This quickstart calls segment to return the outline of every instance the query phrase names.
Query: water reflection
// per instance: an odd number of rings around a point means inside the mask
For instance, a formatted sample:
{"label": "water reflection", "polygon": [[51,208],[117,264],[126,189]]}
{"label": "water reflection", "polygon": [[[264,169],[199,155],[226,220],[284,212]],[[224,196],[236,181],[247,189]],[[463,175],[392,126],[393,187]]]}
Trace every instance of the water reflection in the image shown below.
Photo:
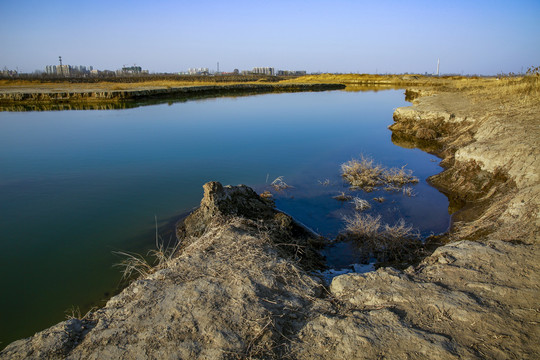
{"label": "water reflection", "polygon": [[[147,106],[165,104],[172,105],[178,103],[184,103],[190,101],[197,101],[218,98],[237,98],[269,93],[320,92],[330,90],[326,89],[314,89],[310,90],[298,89],[261,88],[257,90],[249,89],[245,89],[206,91],[202,93],[195,92],[191,93],[182,93],[171,95],[157,95],[142,99],[126,100],[93,100],[77,102],[76,101],[47,103],[34,102],[22,103],[8,103],[0,104],[0,112],[51,111],[80,110],[108,110],[129,109]],[[373,91],[373,87],[354,87],[347,91]]]}
{"label": "water reflection", "polygon": [[375,92],[387,90],[397,90],[402,89],[402,87],[394,85],[384,84],[347,84],[345,91],[354,92]]}

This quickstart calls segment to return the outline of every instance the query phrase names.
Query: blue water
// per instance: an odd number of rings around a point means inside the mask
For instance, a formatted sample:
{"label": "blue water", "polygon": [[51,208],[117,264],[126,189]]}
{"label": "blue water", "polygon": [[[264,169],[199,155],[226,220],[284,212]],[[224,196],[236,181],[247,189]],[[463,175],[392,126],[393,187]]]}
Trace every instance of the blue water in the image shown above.
{"label": "blue water", "polygon": [[[447,198],[426,183],[425,179],[441,170],[435,157],[416,149],[405,149],[392,144],[389,129],[394,108],[407,105],[402,91],[389,90],[378,92],[326,92],[258,95],[249,97],[221,98],[152,105],[120,110],[50,111],[36,112],[0,112],[0,277],[2,292],[0,299],[0,348],[15,339],[28,336],[63,319],[65,310],[73,306],[83,309],[102,302],[119,284],[120,272],[111,266],[120,260],[112,251],[121,250],[144,252],[153,246],[154,216],[162,224],[199,204],[204,182],[215,180],[227,184],[246,184],[261,192],[270,188],[268,183],[280,175],[292,187],[280,193],[274,192],[277,207],[322,235],[333,237],[343,228],[342,216],[354,213],[352,204],[338,202],[331,197],[348,190],[340,176],[340,164],[364,153],[387,167],[407,165],[422,182],[414,186],[417,196],[411,198],[398,194],[357,192],[358,196],[371,201],[371,214],[381,214],[388,223],[402,217],[426,234],[446,231],[449,220]],[[329,257],[336,264],[354,263],[354,256],[334,254]],[[388,200],[380,205],[370,199],[382,195]],[[321,185],[328,178],[330,186]]]}

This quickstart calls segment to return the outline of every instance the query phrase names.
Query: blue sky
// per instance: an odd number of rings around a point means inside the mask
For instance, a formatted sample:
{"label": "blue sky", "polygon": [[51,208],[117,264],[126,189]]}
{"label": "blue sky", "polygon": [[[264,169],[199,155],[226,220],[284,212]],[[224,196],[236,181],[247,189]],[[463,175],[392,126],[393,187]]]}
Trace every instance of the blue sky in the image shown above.
{"label": "blue sky", "polygon": [[250,69],[256,66],[271,66],[277,69],[305,70],[309,72],[410,73],[434,72],[439,57],[442,73],[488,74],[519,72],[532,65],[540,65],[540,1],[362,1],[344,0],[322,1],[317,0],[261,1],[257,0],[141,1],[24,1],[0,0],[2,19],[0,23],[0,67],[30,72],[58,62],[58,55],[62,56],[64,65],[92,65],[96,68],[115,70],[123,66],[136,64],[152,72],[173,72],[184,71],[191,67],[207,67],[215,71],[218,60],[222,71]]}

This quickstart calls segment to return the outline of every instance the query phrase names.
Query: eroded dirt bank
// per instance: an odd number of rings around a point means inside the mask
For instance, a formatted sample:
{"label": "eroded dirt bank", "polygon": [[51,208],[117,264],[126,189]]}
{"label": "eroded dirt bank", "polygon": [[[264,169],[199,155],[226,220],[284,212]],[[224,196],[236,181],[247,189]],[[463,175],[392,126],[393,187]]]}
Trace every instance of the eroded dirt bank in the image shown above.
{"label": "eroded dirt bank", "polygon": [[241,92],[282,92],[317,91],[343,89],[346,85],[338,84],[320,84],[272,83],[268,84],[262,83],[249,84],[232,84],[166,87],[158,86],[139,87],[132,89],[116,90],[112,89],[77,87],[71,87],[59,85],[55,87],[42,87],[38,85],[30,86],[20,86],[0,87],[0,105],[5,107],[9,110],[10,106],[66,103],[84,104],[93,103],[121,102],[152,98],[183,96],[195,96]]}
{"label": "eroded dirt bank", "polygon": [[394,115],[394,142],[404,146],[419,146],[444,158],[445,171],[433,177],[432,182],[447,192],[458,212],[446,243],[416,266],[400,271],[387,267],[368,274],[349,274],[336,277],[327,289],[312,271],[322,266],[316,251],[320,241],[246,187],[223,187],[217,183],[206,183],[201,207],[177,229],[183,244],[179,255],[148,276],[134,282],[101,309],[84,318],[66,321],[26,339],[14,342],[0,353],[0,358],[140,359],[153,358],[209,359],[274,358],[321,359],[510,359],[533,359],[540,351],[540,259],[538,245],[540,184],[539,179],[539,107],[537,103],[501,103],[496,99],[480,99],[464,94],[438,92],[435,96],[419,96],[412,107],[397,109]]}

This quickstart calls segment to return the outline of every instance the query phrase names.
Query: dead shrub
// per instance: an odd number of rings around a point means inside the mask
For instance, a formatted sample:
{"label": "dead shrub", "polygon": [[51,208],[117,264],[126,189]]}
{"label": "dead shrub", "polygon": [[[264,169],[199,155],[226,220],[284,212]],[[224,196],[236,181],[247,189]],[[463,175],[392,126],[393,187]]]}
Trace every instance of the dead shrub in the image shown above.
{"label": "dead shrub", "polygon": [[339,201],[345,202],[346,201],[352,200],[353,197],[350,195],[346,194],[343,192],[340,193],[340,194],[333,197],[335,199]]}
{"label": "dead shrub", "polygon": [[346,233],[349,237],[366,238],[374,238],[378,236],[380,232],[379,230],[381,226],[381,216],[374,217],[368,214],[364,215],[356,214],[352,217],[346,217],[344,218],[346,225]]}
{"label": "dead shrub", "polygon": [[364,189],[366,191],[370,191],[380,184],[380,177],[384,169],[379,164],[374,164],[374,160],[362,155],[360,160],[353,159],[341,165],[342,175],[349,183],[354,188]]}
{"label": "dead shrub", "polygon": [[290,187],[283,179],[283,176],[278,176],[270,185],[277,191],[281,191],[286,189]]}
{"label": "dead shrub", "polygon": [[407,225],[403,219],[398,220],[394,225],[383,224],[381,220],[381,216],[374,217],[368,214],[363,214],[357,213],[353,216],[344,218],[346,225],[345,230],[340,237],[345,239],[354,241],[363,251],[364,255],[364,261],[370,260],[368,258],[374,257],[380,262],[385,262],[408,261],[412,259],[421,247],[420,234],[411,225]]}
{"label": "dead shrub", "polygon": [[411,188],[413,187],[408,186],[403,188],[403,193],[405,196],[412,197],[416,196],[416,192]]}
{"label": "dead shrub", "polygon": [[355,206],[355,209],[358,211],[363,211],[367,210],[371,208],[371,206],[368,201],[365,200],[357,197],[355,197],[352,202]]}
{"label": "dead shrub", "polygon": [[405,169],[405,165],[404,167],[398,168],[385,169],[382,174],[382,179],[385,184],[389,184],[397,186],[402,186],[406,184],[413,183],[418,183],[419,179],[412,175],[412,170],[408,169]]}
{"label": "dead shrub", "polygon": [[113,266],[121,268],[122,276],[122,280],[129,281],[138,278],[144,278],[158,270],[164,268],[169,261],[177,254],[181,243],[177,240],[173,241],[169,240],[168,244],[166,244],[162,237],[158,235],[157,218],[155,218],[156,227],[155,238],[155,248],[148,251],[146,257],[140,254],[123,251],[113,251],[114,254],[124,257],[124,259]]}
{"label": "dead shrub", "polygon": [[373,159],[366,157],[362,155],[360,160],[353,159],[341,165],[342,177],[350,184],[353,189],[361,189],[368,192],[375,190],[380,186],[384,186],[384,189],[388,191],[399,190],[399,188],[406,184],[414,184],[419,182],[418,178],[412,175],[412,170],[405,169],[405,166],[398,168],[394,168],[386,169],[379,164],[375,164]]}
{"label": "dead shrub", "polygon": [[332,182],[328,179],[323,180],[325,181],[318,180],[318,183],[322,186],[329,186],[331,183]]}

